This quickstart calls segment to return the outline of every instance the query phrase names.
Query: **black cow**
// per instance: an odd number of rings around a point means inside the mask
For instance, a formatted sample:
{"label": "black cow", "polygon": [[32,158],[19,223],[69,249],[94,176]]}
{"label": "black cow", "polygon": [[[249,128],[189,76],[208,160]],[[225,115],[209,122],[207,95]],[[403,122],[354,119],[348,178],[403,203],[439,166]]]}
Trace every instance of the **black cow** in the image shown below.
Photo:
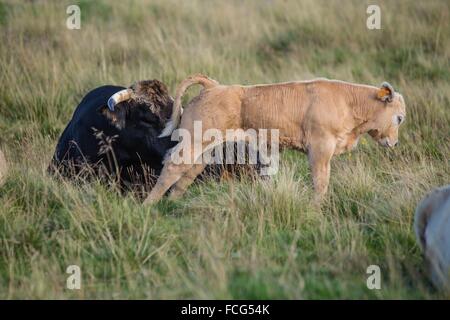
{"label": "black cow", "polygon": [[113,177],[120,182],[121,187],[136,185],[151,185],[159,174],[162,167],[162,161],[167,150],[176,144],[168,138],[157,138],[171,113],[173,100],[168,93],[166,86],[158,80],[139,81],[127,89],[123,87],[108,85],[97,88],[88,93],[82,100],[76,109],[71,120],[62,134],[57,145],[49,170],[53,172],[60,172],[64,177],[80,175],[84,177],[92,175],[109,178]]}

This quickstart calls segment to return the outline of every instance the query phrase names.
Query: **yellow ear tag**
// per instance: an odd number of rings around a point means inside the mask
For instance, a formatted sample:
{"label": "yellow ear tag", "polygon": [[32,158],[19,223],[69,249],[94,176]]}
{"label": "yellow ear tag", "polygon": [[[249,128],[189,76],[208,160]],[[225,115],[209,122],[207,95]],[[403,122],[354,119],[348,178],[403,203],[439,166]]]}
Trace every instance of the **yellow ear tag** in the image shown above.
{"label": "yellow ear tag", "polygon": [[377,95],[380,99],[386,96],[387,95],[389,95],[389,90],[385,88],[380,88]]}

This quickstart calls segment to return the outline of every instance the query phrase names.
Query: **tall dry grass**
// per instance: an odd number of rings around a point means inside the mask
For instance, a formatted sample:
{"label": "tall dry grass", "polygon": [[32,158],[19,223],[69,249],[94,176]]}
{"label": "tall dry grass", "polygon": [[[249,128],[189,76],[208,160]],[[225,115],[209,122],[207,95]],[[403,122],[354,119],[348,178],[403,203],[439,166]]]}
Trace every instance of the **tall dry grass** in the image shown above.
{"label": "tall dry grass", "polygon": [[[361,1],[88,1],[0,1],[0,43],[0,144],[9,161],[10,172],[0,192],[0,298],[402,298],[446,298],[431,287],[412,228],[413,209],[424,194],[433,187],[449,183],[450,119],[450,42],[449,7],[447,1],[380,1],[382,12],[382,30],[369,31],[365,26],[367,2]],[[321,210],[311,206],[311,182],[305,156],[294,152],[283,152],[280,172],[270,181],[243,180],[220,183],[207,181],[191,187],[187,195],[177,202],[164,201],[153,208],[146,208],[130,196],[122,197],[95,181],[82,186],[52,180],[44,173],[57,139],[81,97],[92,88],[107,83],[127,85],[139,79],[157,78],[167,83],[173,92],[177,83],[188,75],[197,72],[205,73],[223,83],[249,84],[306,79],[321,76],[376,85],[386,80],[403,94],[407,103],[407,121],[400,131],[400,146],[394,150],[380,149],[368,139],[363,140],[357,151],[333,160],[330,191]],[[72,264],[80,265],[82,272],[82,288],[76,292],[66,289],[66,267]],[[81,6],[81,30],[66,29],[66,6],[75,2]],[[382,289],[371,291],[366,286],[366,267],[379,264],[382,272]]]}

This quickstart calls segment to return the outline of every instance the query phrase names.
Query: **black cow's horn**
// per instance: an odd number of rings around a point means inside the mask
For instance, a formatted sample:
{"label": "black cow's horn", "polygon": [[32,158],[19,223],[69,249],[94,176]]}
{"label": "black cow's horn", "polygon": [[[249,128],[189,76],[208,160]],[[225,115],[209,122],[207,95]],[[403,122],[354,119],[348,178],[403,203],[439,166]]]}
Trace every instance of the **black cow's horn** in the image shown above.
{"label": "black cow's horn", "polygon": [[108,104],[108,108],[112,111],[114,111],[115,105],[123,101],[129,100],[131,97],[133,91],[131,90],[133,89],[124,89],[120,91],[119,91],[110,97],[107,103]]}

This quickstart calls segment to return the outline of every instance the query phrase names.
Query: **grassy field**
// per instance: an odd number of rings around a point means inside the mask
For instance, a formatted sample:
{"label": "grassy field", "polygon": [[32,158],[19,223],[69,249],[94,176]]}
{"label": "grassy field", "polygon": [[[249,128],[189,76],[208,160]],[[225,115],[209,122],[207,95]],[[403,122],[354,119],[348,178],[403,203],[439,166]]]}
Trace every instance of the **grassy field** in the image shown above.
{"label": "grassy field", "polygon": [[[155,299],[168,298],[407,299],[450,298],[434,289],[427,278],[423,260],[412,229],[414,210],[420,199],[431,189],[450,182],[450,10],[448,1],[378,1],[382,11],[381,30],[367,30],[366,25],[368,2],[360,1],[166,1],[2,1],[0,5],[0,144],[9,162],[10,172],[0,191],[0,298],[136,298]],[[83,95],[91,89],[104,84],[128,85],[136,80],[156,78],[166,82],[173,94],[178,82],[190,74],[202,72],[224,83],[252,84],[326,77],[377,85],[387,80],[404,95],[407,105],[407,121],[400,131],[400,146],[392,150],[381,149],[366,136],[356,151],[335,158],[332,165],[330,190],[321,209],[313,207],[310,175],[305,155],[293,152],[283,152],[280,172],[270,181],[232,181],[220,183],[209,181],[192,186],[182,200],[162,202],[154,207],[144,207],[130,195],[123,197],[96,182],[79,186],[53,180],[45,173],[58,138]],[[81,9],[81,30],[66,29],[66,6],[77,2]],[[74,264],[80,266],[82,273],[81,290],[66,289],[66,267]],[[381,290],[368,290],[366,268],[373,264],[381,267]]]}

